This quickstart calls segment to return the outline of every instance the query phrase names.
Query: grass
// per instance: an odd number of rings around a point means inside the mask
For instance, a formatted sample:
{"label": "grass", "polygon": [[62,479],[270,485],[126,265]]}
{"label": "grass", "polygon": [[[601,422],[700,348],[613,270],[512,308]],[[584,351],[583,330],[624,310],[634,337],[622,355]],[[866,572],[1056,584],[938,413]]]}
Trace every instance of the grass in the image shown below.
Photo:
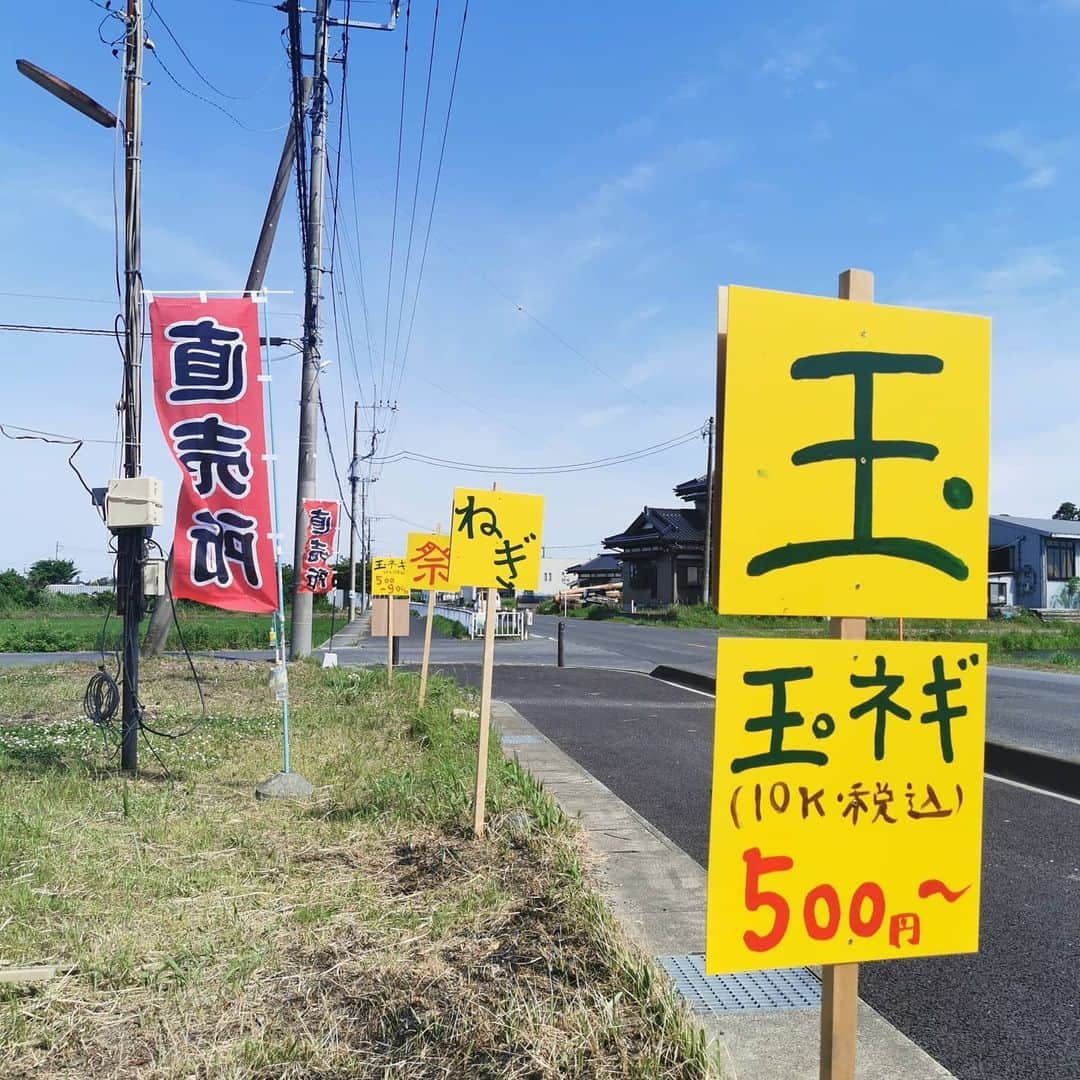
{"label": "grass", "polygon": [[[44,652],[96,650],[101,647],[104,627],[104,648],[114,651],[119,648],[122,621],[113,613],[107,619],[105,610],[95,614],[28,610],[0,615],[0,652]],[[207,608],[178,607],[178,618],[189,648],[195,650],[268,648],[270,617],[220,611]],[[330,615],[316,614],[313,619],[313,642],[317,645],[330,636]],[[180,649],[180,644],[174,628],[169,639],[169,649]],[[338,617],[334,624],[338,630],[344,625],[343,617]]]}
{"label": "grass", "polygon": [[[905,639],[916,640],[987,642],[990,662],[998,664],[1049,668],[1080,667],[1080,623],[1044,621],[1026,613],[1019,613],[1013,617],[976,620],[908,619],[904,623]],[[719,615],[707,605],[687,605],[631,615],[604,608],[588,607],[568,610],[567,617],[623,622],[683,629],[716,629],[729,636],[827,637],[827,619],[803,617]],[[899,633],[898,619],[869,619],[868,637],[879,640],[896,639]]]}
{"label": "grass", "polygon": [[434,632],[443,637],[447,637],[457,639],[463,639],[468,637],[468,632],[464,625],[456,621],[440,615],[435,614],[432,619]]}
{"label": "grass", "polygon": [[[451,709],[474,700],[449,679],[432,679],[425,710],[416,709],[416,677],[399,674],[388,691],[381,672],[294,665],[290,670],[294,768],[316,784],[316,798],[306,803],[257,803],[253,784],[279,767],[277,720],[267,689],[265,665],[203,661],[210,716],[191,736],[173,741],[154,739],[160,762],[143,746],[144,773],[128,781],[114,773],[107,739],[77,715],[88,664],[0,671],[0,966],[55,963],[61,977],[37,987],[0,987],[0,1072],[44,1080],[74,1076],[285,1080],[405,1076],[419,1078],[703,1077],[710,1067],[701,1031],[691,1024],[648,959],[627,946],[591,882],[577,832],[531,777],[492,747],[488,791],[489,835],[477,843],[468,832],[477,721],[451,721]],[[193,692],[177,659],[144,664],[145,705],[155,727],[170,729],[188,723]]]}

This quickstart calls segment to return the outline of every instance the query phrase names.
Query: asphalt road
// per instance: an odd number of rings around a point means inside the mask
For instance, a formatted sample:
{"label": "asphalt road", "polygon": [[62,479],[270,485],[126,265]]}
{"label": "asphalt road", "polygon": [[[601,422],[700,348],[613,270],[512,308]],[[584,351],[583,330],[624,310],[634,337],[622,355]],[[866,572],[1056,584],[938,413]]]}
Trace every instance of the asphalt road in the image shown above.
{"label": "asphalt road", "polygon": [[[1080,675],[991,666],[988,671],[988,739],[1080,762]],[[566,622],[565,658],[569,667],[608,668],[647,672],[662,664],[712,677],[715,667],[715,643],[720,634],[714,630],[688,630],[569,618]],[[494,656],[497,665],[555,665],[558,617],[536,616],[529,641],[497,641]],[[431,648],[433,664],[480,663],[483,642],[436,637]],[[366,639],[359,648],[338,648],[341,664],[385,664],[385,639]],[[74,659],[95,660],[96,653],[55,654],[0,654],[0,667]],[[413,619],[411,636],[400,640],[400,659],[404,664],[420,662],[422,635],[420,619]],[[271,659],[270,651],[220,653],[238,658]]]}
{"label": "asphalt road", "polygon": [[[1078,1080],[1080,1070],[1080,804],[986,778],[981,951],[976,955],[862,965],[860,979],[861,996],[962,1080]],[[495,672],[494,689],[580,763],[704,865],[707,853],[713,699],[635,674],[607,671],[501,666]],[[472,684],[478,680],[478,668],[471,666],[442,669]]]}

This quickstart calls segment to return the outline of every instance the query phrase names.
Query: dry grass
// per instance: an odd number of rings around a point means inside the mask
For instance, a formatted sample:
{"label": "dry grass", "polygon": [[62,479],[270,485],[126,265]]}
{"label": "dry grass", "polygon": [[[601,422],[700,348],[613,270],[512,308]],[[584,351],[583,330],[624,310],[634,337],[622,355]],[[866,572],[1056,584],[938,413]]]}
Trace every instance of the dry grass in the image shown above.
{"label": "dry grass", "polygon": [[[0,673],[0,966],[55,962],[67,973],[46,985],[0,993],[0,1075],[7,1077],[301,1078],[390,1077],[428,1078],[701,1077],[709,1068],[701,1034],[686,1018],[649,962],[626,945],[583,871],[579,836],[531,779],[493,750],[489,786],[490,837],[478,844],[467,835],[475,729],[450,724],[450,708],[466,703],[464,692],[445,679],[434,681],[425,711],[415,709],[415,680],[406,676],[388,693],[377,673],[329,671],[299,664],[291,672],[294,767],[319,786],[307,805],[255,803],[252,786],[278,766],[275,719],[262,665],[204,663],[212,718],[194,734],[175,742],[156,740],[160,763],[143,750],[146,774],[127,782],[113,774],[102,735],[76,717],[87,670],[73,666]],[[178,726],[190,713],[191,689],[178,662],[164,661],[145,667],[146,701],[157,726]]]}

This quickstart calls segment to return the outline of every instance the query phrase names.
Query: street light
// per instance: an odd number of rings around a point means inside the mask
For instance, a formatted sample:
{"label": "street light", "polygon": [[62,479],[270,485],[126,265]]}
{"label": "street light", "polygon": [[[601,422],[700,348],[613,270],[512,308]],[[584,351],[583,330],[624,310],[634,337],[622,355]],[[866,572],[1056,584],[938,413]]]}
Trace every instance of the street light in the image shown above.
{"label": "street light", "polygon": [[15,64],[19,72],[56,97],[78,111],[106,128],[114,128],[117,124],[117,117],[110,111],[85,93],[64,80],[25,59],[18,59]]}

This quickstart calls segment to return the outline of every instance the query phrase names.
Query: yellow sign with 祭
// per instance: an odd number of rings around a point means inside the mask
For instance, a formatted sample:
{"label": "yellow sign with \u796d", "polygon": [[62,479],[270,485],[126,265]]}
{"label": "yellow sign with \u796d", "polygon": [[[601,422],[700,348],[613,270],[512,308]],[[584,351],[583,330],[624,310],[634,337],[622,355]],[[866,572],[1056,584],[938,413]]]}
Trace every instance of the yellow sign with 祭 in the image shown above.
{"label": "yellow sign with \u796d", "polygon": [[450,555],[451,541],[448,535],[425,533],[408,533],[405,558],[411,588],[444,592],[457,591],[457,586],[451,583],[450,570]]}
{"label": "yellow sign with \u796d", "polygon": [[978,950],[986,645],[863,641],[722,639],[718,642],[714,758],[707,894],[706,972],[716,973],[969,952]]}
{"label": "yellow sign with \u796d", "polygon": [[543,506],[543,496],[477,489],[458,489],[454,491],[451,521],[451,579],[458,585],[502,589],[535,590],[539,583]]}
{"label": "yellow sign with \u796d", "polygon": [[371,596],[408,596],[410,592],[409,578],[405,559],[392,557],[373,557],[371,567]]}
{"label": "yellow sign with \u796d", "polygon": [[984,617],[986,606],[990,323],[986,318],[733,287],[728,290],[724,421],[722,455],[722,556],[719,563],[719,605],[721,612],[743,614]]}

